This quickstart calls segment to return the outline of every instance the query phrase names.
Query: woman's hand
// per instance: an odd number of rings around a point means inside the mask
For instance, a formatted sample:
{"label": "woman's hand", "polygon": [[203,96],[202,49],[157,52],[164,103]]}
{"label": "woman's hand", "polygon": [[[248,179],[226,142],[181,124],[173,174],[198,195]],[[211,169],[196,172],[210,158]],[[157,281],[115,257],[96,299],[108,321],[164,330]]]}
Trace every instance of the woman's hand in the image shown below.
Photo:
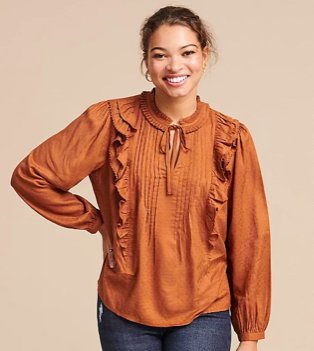
{"label": "woman's hand", "polygon": [[236,351],[257,351],[257,341],[241,341]]}
{"label": "woman's hand", "polygon": [[104,250],[106,254],[107,252],[109,265],[110,268],[114,268],[116,265],[115,256],[114,258],[114,253],[110,240],[109,235],[105,232],[105,228],[103,223],[102,225],[99,229],[99,231],[103,237],[104,245]]}

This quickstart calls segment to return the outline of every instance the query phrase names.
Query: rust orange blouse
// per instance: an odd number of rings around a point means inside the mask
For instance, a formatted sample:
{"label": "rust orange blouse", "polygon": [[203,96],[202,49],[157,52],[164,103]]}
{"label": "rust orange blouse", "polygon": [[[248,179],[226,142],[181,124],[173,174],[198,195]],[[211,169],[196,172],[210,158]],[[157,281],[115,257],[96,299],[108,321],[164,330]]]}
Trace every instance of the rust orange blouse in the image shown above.
{"label": "rust orange blouse", "polygon": [[[116,267],[110,269],[106,250],[98,283],[98,292],[105,305],[115,313],[132,321],[152,326],[186,325],[202,313],[230,309],[232,324],[239,341],[264,339],[270,316],[271,296],[271,262],[269,217],[262,176],[254,143],[248,128],[241,122],[214,109],[197,97],[197,110],[173,126],[172,120],[158,109],[154,101],[155,88],[137,95],[101,101],[93,104],[63,129],[32,150],[15,168],[11,180],[11,185],[22,199],[37,212],[49,220],[64,227],[85,230],[94,235],[104,222],[103,240],[110,240],[116,261]],[[68,191],[89,175],[99,208],[94,207],[86,198]]]}

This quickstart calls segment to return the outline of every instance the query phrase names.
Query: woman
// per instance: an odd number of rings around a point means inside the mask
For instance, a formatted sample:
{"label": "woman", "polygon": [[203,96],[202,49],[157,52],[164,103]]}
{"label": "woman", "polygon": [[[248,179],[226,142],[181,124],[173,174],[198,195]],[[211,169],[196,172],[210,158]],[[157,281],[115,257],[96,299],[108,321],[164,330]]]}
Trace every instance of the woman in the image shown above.
{"label": "woman", "polygon": [[[143,59],[147,69],[146,78],[153,83],[154,87],[137,95],[97,102],[89,107],[66,127],[42,143],[20,162],[13,172],[11,184],[24,201],[44,217],[64,227],[86,230],[90,233],[101,233],[103,240],[104,261],[98,283],[97,317],[100,339],[104,350],[205,350],[230,351],[232,324],[240,342],[237,351],[255,351],[259,339],[263,339],[270,315],[271,280],[270,261],[270,232],[267,205],[261,172],[253,140],[248,128],[243,123],[212,108],[197,95],[198,84],[210,59],[215,53],[212,35],[198,16],[186,7],[167,6],[159,10],[145,21],[141,30]],[[70,192],[71,188],[87,176],[91,179],[99,209],[81,196]]]}

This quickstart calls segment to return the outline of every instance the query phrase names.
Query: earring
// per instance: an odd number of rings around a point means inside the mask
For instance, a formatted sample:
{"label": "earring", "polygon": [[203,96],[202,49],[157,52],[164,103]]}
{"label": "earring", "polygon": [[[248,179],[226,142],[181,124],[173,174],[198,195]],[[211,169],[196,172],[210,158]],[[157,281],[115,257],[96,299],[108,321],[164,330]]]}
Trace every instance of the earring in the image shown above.
{"label": "earring", "polygon": [[206,70],[206,64],[204,64],[203,67],[203,72],[207,71]]}
{"label": "earring", "polygon": [[[147,81],[152,82],[151,78],[148,72],[148,69],[145,74],[145,77]],[[148,77],[149,75],[149,79]]]}

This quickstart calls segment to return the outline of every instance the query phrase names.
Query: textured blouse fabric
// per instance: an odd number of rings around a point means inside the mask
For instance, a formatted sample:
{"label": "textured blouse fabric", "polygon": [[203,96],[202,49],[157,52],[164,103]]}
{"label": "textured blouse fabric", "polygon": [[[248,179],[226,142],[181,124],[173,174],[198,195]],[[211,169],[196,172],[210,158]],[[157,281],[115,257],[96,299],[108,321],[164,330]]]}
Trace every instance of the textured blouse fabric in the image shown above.
{"label": "textured blouse fabric", "polygon": [[[197,107],[194,113],[176,123],[158,109],[155,103],[155,88],[137,95],[101,101],[90,106],[67,126],[32,150],[16,167],[12,175],[11,184],[20,197],[32,208],[47,219],[63,227],[85,230],[94,235],[104,222],[103,242],[109,240],[116,262],[115,268],[109,268],[108,255],[103,244],[103,264],[98,283],[98,293],[106,306],[120,316],[142,324],[161,327],[189,324],[195,318],[204,313],[224,310],[230,308],[232,325],[240,341],[263,339],[270,318],[271,292],[270,226],[263,180],[253,139],[247,127],[241,122],[214,109],[197,97]],[[86,198],[68,191],[87,176],[89,176],[99,208],[94,207]]]}

